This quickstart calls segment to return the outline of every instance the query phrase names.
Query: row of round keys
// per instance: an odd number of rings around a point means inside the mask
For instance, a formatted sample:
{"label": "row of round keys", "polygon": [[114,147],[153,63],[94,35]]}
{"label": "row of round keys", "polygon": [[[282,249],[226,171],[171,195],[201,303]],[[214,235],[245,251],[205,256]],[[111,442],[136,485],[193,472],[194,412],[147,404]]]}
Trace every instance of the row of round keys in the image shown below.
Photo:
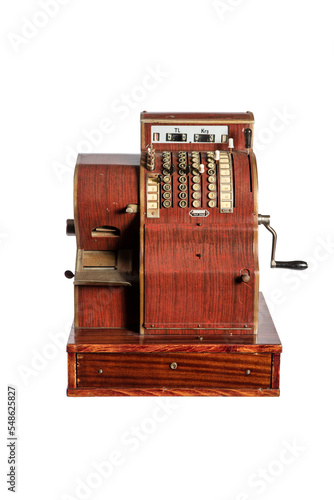
{"label": "row of round keys", "polygon": [[171,184],[171,176],[170,176],[172,168],[171,167],[171,153],[169,152],[164,152],[162,153],[163,165],[163,175],[164,175],[163,179],[162,179],[164,183],[162,187],[163,193],[162,192],[163,199],[162,206],[165,208],[170,208],[172,204],[171,200],[172,196],[171,189],[172,191]]}
{"label": "row of round keys", "polygon": [[[164,200],[162,204],[164,208],[171,208],[171,201],[172,195],[170,191],[171,186],[167,184],[163,186],[164,191],[162,195]],[[193,208],[199,208],[201,205],[201,192],[195,190],[191,195],[193,199],[192,204]],[[187,207],[187,193],[184,189],[177,195],[180,199],[179,205],[182,209]],[[214,189],[208,193],[209,202],[208,200],[208,206],[213,209],[216,205],[216,199],[217,195]]]}
{"label": "row of round keys", "polygon": [[180,200],[178,204],[180,208],[186,208],[188,204],[187,203],[187,179],[186,175],[188,170],[187,159],[187,153],[185,152],[180,151],[178,154],[178,165],[179,169],[178,171],[179,175],[180,175],[178,180],[179,182],[179,191],[181,191],[178,196],[179,196]]}
{"label": "row of round keys", "polygon": [[216,207],[217,203],[216,198],[217,198],[216,189],[216,164],[215,153],[211,151],[207,153],[207,159],[208,189],[209,191],[208,196],[209,198],[208,205],[211,209],[212,208]]}
{"label": "row of round keys", "polygon": [[186,152],[184,152],[180,151],[178,154],[178,159],[179,175],[185,175],[187,170],[187,156]]}
{"label": "row of round keys", "polygon": [[201,170],[200,165],[200,156],[199,152],[195,151],[194,150],[191,154],[192,164],[191,168],[193,168],[191,172],[193,176],[192,179],[193,182],[192,187],[193,192],[191,197],[195,198],[193,202],[192,201],[192,206],[195,208],[200,208],[201,206],[201,187],[200,183],[201,179],[199,173],[200,175]]}
{"label": "row of round keys", "polygon": [[162,152],[162,167],[163,175],[167,176],[173,173],[174,169],[175,169],[174,165],[172,163],[172,159],[171,152],[167,151],[163,151],[165,152]]}
{"label": "row of round keys", "polygon": [[170,174],[173,172],[172,163],[171,153],[169,151],[165,151],[162,153],[163,169],[163,173],[164,177],[162,179],[164,183],[162,187],[163,192],[162,197],[163,195],[163,199],[162,206],[165,208],[170,208],[172,204],[171,199],[171,193],[172,189],[171,182],[171,178]]}

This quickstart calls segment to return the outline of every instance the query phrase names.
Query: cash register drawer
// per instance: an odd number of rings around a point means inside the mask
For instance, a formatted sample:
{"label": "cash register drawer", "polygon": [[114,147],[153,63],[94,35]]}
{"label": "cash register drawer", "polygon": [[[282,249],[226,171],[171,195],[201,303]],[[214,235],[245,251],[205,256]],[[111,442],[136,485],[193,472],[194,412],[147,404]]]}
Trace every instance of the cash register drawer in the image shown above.
{"label": "cash register drawer", "polygon": [[255,353],[248,354],[232,353],[157,353],[153,354],[139,353],[77,353],[77,388],[152,388],[156,387],[179,388],[237,388],[271,388],[272,357],[270,353],[259,354]]}

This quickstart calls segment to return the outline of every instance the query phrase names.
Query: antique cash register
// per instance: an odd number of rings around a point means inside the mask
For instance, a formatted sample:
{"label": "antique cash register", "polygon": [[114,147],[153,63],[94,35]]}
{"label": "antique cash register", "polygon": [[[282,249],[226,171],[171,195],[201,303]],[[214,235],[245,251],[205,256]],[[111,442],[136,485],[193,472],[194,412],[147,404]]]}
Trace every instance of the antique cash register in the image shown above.
{"label": "antique cash register", "polygon": [[305,270],[308,265],[302,261],[281,262],[275,260],[276,234],[270,223],[270,216],[258,214],[257,201],[258,186],[256,161],[252,146],[254,117],[252,113],[154,113],[142,112],[141,117],[141,155],[79,154],[74,177],[74,219],[67,220],[67,234],[76,235],[77,249],[75,272],[66,271],[65,276],[74,279],[74,323],[67,346],[68,358],[68,396],[278,396],[281,344],[263,297],[259,292],[258,227],[263,224],[272,234],[271,267]]}

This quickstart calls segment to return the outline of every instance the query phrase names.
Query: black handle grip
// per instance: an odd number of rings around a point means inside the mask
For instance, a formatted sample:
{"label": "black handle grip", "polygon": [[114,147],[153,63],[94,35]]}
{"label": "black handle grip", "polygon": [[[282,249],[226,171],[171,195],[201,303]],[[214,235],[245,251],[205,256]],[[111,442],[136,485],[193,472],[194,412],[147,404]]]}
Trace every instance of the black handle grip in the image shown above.
{"label": "black handle grip", "polygon": [[67,219],[66,222],[66,235],[70,236],[75,235],[75,230],[74,219]]}
{"label": "black handle grip", "polygon": [[250,149],[251,148],[252,134],[252,130],[250,128],[246,128],[244,131],[245,137],[245,147],[246,149]]}
{"label": "black handle grip", "polygon": [[64,274],[66,278],[71,279],[74,277],[74,273],[72,271],[68,270],[66,270]]}
{"label": "black handle grip", "polygon": [[308,268],[308,264],[304,261],[276,261],[276,268],[283,268],[297,270],[305,270]]}

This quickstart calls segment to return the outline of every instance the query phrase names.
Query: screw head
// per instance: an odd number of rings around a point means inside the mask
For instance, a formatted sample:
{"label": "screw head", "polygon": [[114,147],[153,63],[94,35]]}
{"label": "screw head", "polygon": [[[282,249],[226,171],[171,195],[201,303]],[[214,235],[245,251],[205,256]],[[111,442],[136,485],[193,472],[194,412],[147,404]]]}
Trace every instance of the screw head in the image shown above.
{"label": "screw head", "polygon": [[177,369],[177,363],[176,362],[172,362],[170,365],[170,368],[173,370]]}
{"label": "screw head", "polygon": [[99,374],[102,374],[103,372],[102,368],[101,370],[100,368],[98,371]]}

